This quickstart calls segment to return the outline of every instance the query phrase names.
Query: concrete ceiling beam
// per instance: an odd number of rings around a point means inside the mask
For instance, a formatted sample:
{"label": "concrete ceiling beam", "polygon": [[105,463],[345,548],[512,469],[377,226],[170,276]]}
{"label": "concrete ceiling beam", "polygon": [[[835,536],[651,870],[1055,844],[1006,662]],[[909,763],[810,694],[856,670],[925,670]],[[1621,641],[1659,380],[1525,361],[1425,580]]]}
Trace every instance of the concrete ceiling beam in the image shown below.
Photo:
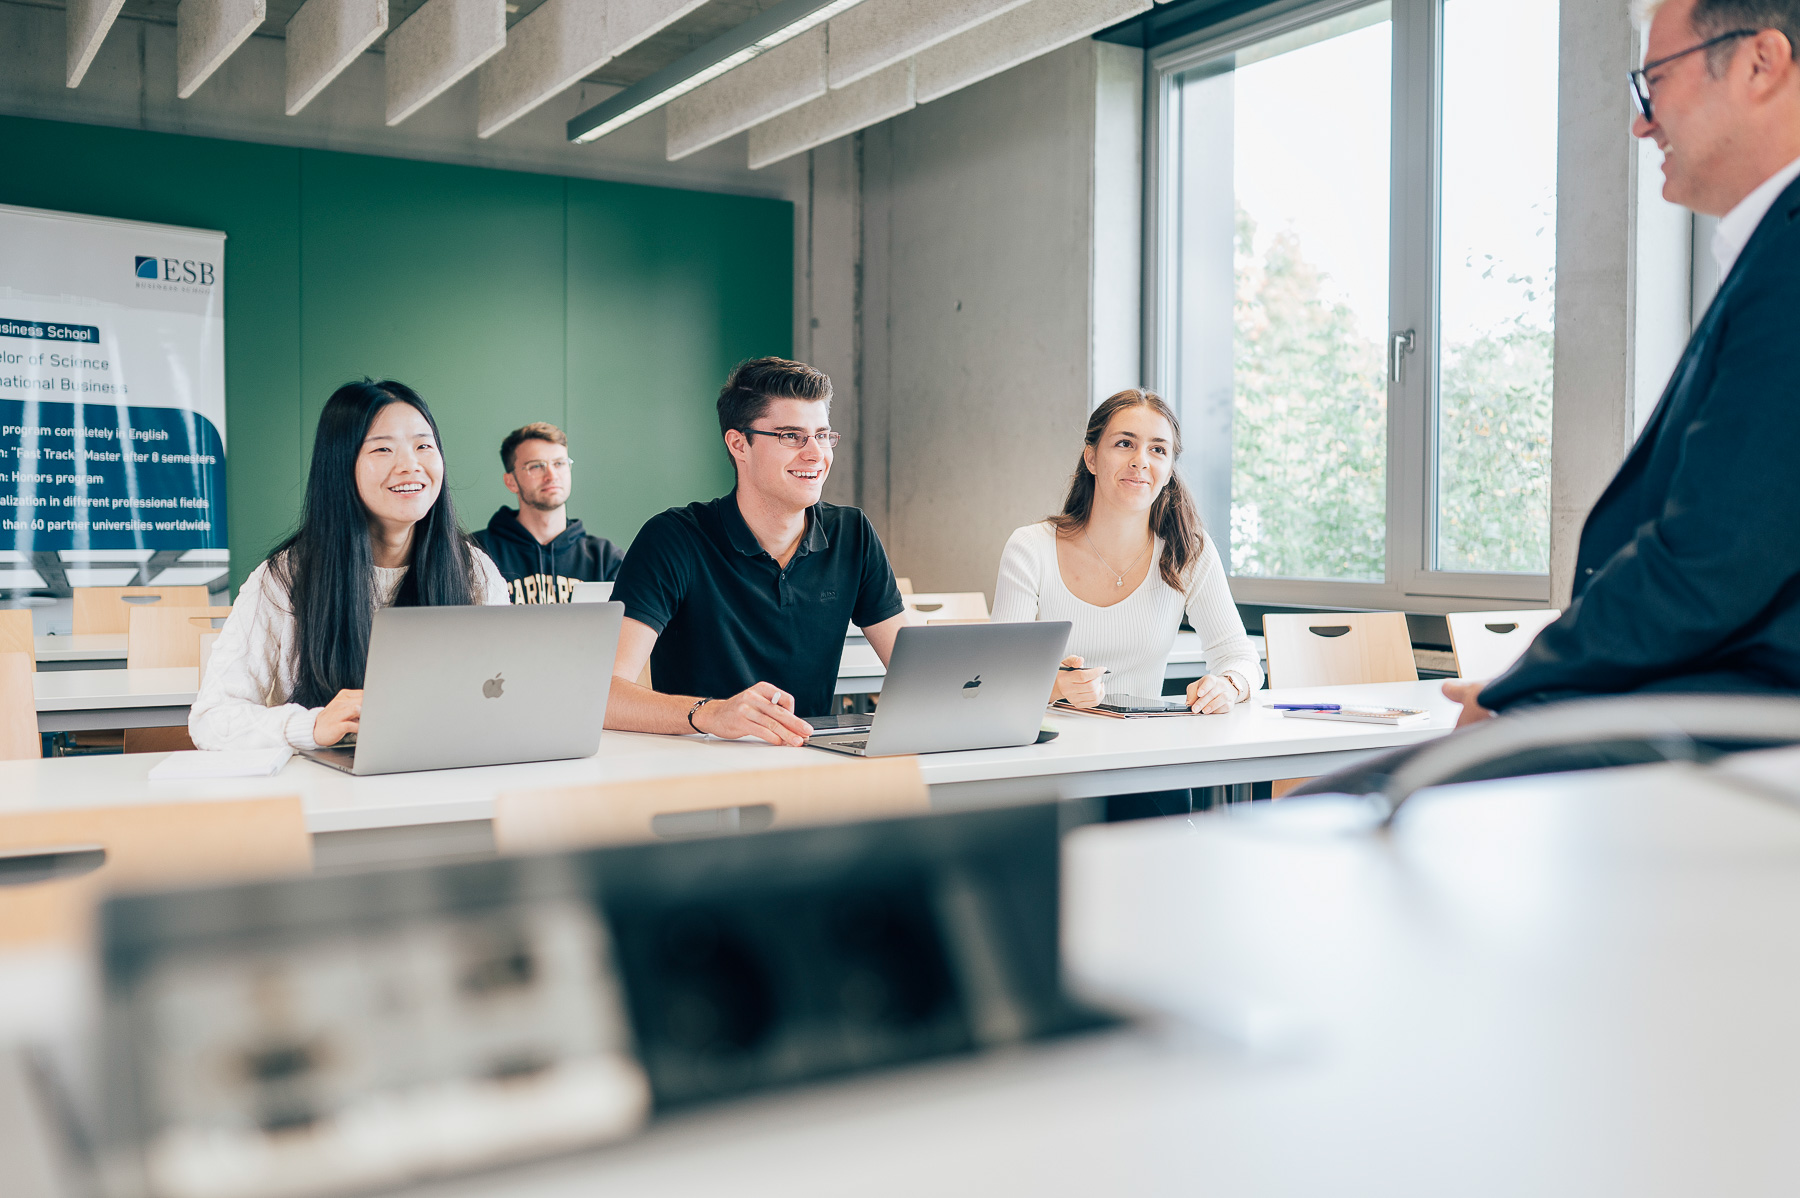
{"label": "concrete ceiling beam", "polygon": [[622,53],[705,4],[708,0],[547,0],[510,30],[505,48],[481,68],[479,78],[478,135],[486,139]]}
{"label": "concrete ceiling beam", "polygon": [[286,87],[285,111],[290,117],[297,114],[386,31],[389,19],[387,0],[306,0],[285,28]]}
{"label": "concrete ceiling beam", "polygon": [[913,60],[908,59],[846,87],[827,94],[749,129],[749,168],[760,169],[907,111],[915,106]]}
{"label": "concrete ceiling beam", "polygon": [[827,28],[822,25],[766,52],[695,90],[671,101],[667,108],[667,159],[674,162],[826,94],[827,88]]}
{"label": "concrete ceiling beam", "polygon": [[188,99],[266,19],[266,0],[179,0],[176,17],[177,97]]}
{"label": "concrete ceiling beam", "polygon": [[1028,0],[868,0],[829,22],[829,53],[828,84],[833,89],[840,89],[1025,4]]}
{"label": "concrete ceiling beam", "polygon": [[1151,0],[1032,0],[1024,5],[921,53],[917,59],[916,100],[922,104],[956,91],[1083,38],[1153,7]]}
{"label": "concrete ceiling beam", "polygon": [[386,125],[396,126],[501,51],[506,41],[505,0],[429,0],[391,33],[385,44]]}
{"label": "concrete ceiling beam", "polygon": [[123,0],[68,0],[66,11],[67,48],[66,71],[66,87],[76,88],[84,77],[106,34],[113,25],[123,5]]}

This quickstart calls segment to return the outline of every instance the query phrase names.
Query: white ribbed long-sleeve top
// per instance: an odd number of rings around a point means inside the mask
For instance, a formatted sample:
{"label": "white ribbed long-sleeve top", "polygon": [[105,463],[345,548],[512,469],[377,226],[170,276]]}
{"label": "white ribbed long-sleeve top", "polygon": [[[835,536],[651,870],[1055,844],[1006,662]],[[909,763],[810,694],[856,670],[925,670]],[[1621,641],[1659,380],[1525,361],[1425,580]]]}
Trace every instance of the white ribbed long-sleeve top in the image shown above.
{"label": "white ribbed long-sleeve top", "polygon": [[994,622],[1069,621],[1073,624],[1067,650],[1091,665],[1110,668],[1105,685],[1106,693],[1153,697],[1162,694],[1165,664],[1185,612],[1204,645],[1208,672],[1217,675],[1228,671],[1242,678],[1250,692],[1260,688],[1263,676],[1257,653],[1247,635],[1210,537],[1206,538],[1199,559],[1193,564],[1185,592],[1169,587],[1157,567],[1163,543],[1159,537],[1152,546],[1149,576],[1126,598],[1110,607],[1095,606],[1075,596],[1064,583],[1057,562],[1055,528],[1047,521],[1016,529],[1002,554],[992,616]]}
{"label": "white ribbed long-sleeve top", "polygon": [[[319,709],[287,701],[295,682],[297,626],[287,592],[264,562],[244,581],[209,660],[205,678],[190,712],[189,733],[196,747],[205,750],[272,748],[286,745],[301,749],[319,748],[312,735]],[[511,602],[504,578],[484,552],[470,547],[482,579],[482,602],[489,606]],[[376,568],[376,609],[391,605],[408,568]]]}

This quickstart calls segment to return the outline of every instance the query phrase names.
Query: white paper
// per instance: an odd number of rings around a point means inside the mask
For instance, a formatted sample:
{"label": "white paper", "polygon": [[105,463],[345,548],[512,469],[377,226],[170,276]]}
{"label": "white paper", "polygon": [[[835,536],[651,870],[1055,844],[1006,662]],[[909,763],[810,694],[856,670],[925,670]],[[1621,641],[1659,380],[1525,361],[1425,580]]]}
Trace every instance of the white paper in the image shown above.
{"label": "white paper", "polygon": [[182,751],[172,753],[148,772],[148,779],[155,781],[164,780],[271,776],[279,772],[293,755],[292,748],[283,747],[272,749],[221,751]]}

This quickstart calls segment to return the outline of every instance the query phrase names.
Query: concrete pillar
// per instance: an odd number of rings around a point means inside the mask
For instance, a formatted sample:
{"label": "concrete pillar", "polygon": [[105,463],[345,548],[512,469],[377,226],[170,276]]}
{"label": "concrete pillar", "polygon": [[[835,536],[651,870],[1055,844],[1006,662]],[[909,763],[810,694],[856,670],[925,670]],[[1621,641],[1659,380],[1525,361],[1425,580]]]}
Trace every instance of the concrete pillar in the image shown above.
{"label": "concrete pillar", "polygon": [[1632,110],[1624,76],[1636,65],[1637,37],[1625,0],[1602,3],[1565,3],[1561,6],[1559,111],[1557,284],[1551,501],[1551,602],[1564,607],[1571,593],[1576,548],[1582,523],[1622,460],[1634,433],[1633,335],[1636,303],[1636,202],[1638,150],[1629,132]]}

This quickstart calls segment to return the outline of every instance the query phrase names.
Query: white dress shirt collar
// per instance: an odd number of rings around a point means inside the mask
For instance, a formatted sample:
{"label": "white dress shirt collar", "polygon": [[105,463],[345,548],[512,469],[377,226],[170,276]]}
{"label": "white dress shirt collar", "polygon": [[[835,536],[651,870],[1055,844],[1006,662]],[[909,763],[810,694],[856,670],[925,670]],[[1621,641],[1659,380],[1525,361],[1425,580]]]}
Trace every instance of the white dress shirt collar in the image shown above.
{"label": "white dress shirt collar", "polygon": [[1721,279],[1728,275],[1739,256],[1776,199],[1795,178],[1800,176],[1800,158],[1797,158],[1761,184],[1721,219],[1713,237],[1712,248]]}

